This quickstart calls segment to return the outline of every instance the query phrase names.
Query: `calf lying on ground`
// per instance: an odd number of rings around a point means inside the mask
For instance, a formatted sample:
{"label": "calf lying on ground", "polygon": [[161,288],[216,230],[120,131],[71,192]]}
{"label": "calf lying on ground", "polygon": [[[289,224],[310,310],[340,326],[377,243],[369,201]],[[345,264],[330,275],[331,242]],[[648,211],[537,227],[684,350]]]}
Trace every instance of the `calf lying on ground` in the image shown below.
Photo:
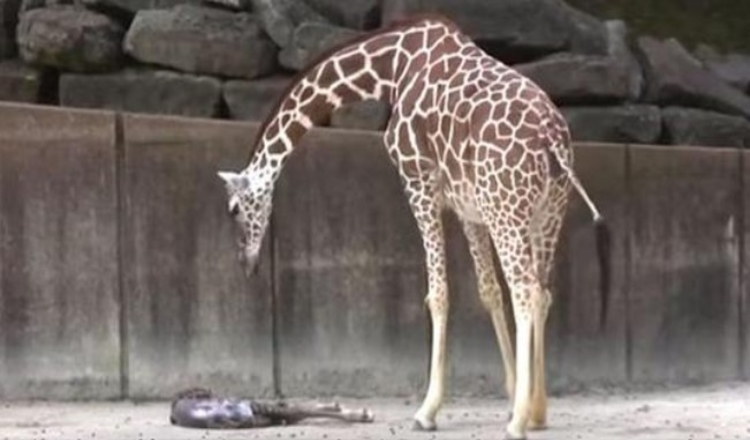
{"label": "calf lying on ground", "polygon": [[345,421],[366,423],[374,420],[372,412],[366,408],[356,409],[349,409],[342,407],[336,403],[330,404],[302,405],[288,405],[282,402],[274,403],[265,403],[244,399],[223,398],[215,395],[209,390],[201,388],[192,388],[179,393],[172,402],[170,420],[172,424],[185,427],[207,429],[240,429],[283,425],[292,424],[308,418],[325,418]]}

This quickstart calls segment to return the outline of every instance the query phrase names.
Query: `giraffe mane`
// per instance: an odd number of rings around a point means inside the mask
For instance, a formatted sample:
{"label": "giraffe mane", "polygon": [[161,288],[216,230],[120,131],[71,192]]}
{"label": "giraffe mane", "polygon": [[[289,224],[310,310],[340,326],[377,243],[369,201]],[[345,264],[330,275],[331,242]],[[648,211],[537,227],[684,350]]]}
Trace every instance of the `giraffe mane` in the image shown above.
{"label": "giraffe mane", "polygon": [[328,49],[317,56],[303,69],[297,72],[282,93],[276,103],[272,108],[268,115],[261,124],[257,132],[256,137],[250,152],[250,156],[249,160],[252,160],[257,150],[264,132],[272,120],[273,115],[277,113],[285,99],[290,95],[293,88],[306,76],[314,69],[333,55],[343,49],[363,42],[383,34],[397,30],[408,28],[420,23],[428,21],[439,22],[453,29],[458,29],[458,26],[445,15],[435,12],[426,12],[411,15],[402,19],[396,20],[387,25],[372,31],[364,33],[334,46]]}

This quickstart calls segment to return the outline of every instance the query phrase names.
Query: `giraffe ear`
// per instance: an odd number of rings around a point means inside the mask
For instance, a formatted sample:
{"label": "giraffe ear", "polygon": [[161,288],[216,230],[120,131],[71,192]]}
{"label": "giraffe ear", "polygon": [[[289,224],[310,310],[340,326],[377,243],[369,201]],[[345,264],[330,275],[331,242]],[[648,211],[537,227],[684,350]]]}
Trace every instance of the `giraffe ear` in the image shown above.
{"label": "giraffe ear", "polygon": [[248,188],[248,179],[245,175],[233,172],[224,171],[220,171],[216,174],[226,183],[227,187],[233,190],[240,190]]}
{"label": "giraffe ear", "polygon": [[224,171],[220,171],[216,173],[225,183],[230,184],[235,183],[239,176],[238,174],[234,172]]}

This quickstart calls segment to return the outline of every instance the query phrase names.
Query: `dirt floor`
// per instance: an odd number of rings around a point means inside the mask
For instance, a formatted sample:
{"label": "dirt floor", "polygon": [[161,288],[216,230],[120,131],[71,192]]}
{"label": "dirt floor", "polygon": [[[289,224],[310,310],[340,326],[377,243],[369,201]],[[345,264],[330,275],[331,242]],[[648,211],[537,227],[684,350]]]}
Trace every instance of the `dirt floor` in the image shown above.
{"label": "dirt floor", "polygon": [[[207,431],[173,427],[168,424],[169,403],[134,404],[125,402],[68,403],[40,402],[23,403],[13,402],[0,404],[0,440],[58,440],[95,439],[99,440],[264,439],[314,439],[318,440],[379,439],[435,440],[440,439],[502,439],[504,423],[507,417],[507,402],[485,399],[455,399],[447,402],[438,418],[439,430],[431,433],[411,431],[411,416],[417,405],[416,401],[376,399],[358,400],[342,399],[341,403],[350,406],[368,406],[376,413],[376,422],[365,425],[350,425],[334,422],[311,422],[293,426],[239,431]],[[734,383],[708,387],[645,393],[595,394],[568,396],[550,399],[549,430],[530,432],[529,438],[563,440],[594,439],[598,440],[643,439],[655,440],[750,439],[750,384]]]}

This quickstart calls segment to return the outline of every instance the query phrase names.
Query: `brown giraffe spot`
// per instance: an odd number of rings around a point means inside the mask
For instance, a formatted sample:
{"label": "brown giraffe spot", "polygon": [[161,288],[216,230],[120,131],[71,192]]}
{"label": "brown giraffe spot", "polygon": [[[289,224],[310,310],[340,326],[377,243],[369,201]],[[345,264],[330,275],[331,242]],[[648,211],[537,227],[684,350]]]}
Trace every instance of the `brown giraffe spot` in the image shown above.
{"label": "brown giraffe spot", "polygon": [[524,87],[521,91],[519,95],[519,98],[525,101],[529,102],[536,98],[538,94],[535,91],[528,87]]}
{"label": "brown giraffe spot", "polygon": [[444,38],[440,50],[444,53],[450,54],[454,54],[458,52],[461,47],[455,38],[449,38]]}
{"label": "brown giraffe spot", "polygon": [[516,104],[511,104],[506,118],[511,125],[515,127],[520,123],[522,115],[522,109],[520,105]]}
{"label": "brown giraffe spot", "polygon": [[505,95],[507,100],[508,99],[516,99],[518,91],[519,91],[520,85],[518,81],[512,81],[508,86]]}
{"label": "brown giraffe spot", "polygon": [[338,62],[340,69],[344,72],[356,72],[362,69],[365,64],[365,57],[361,54],[356,52],[348,56],[340,58]]}
{"label": "brown giraffe spot", "polygon": [[358,100],[359,95],[348,86],[344,84],[338,84],[332,91],[335,95],[339,97],[345,103],[356,101]]}
{"label": "brown giraffe spot", "polygon": [[354,85],[364,90],[374,90],[377,80],[371,73],[367,72],[358,76],[353,82]]}
{"label": "brown giraffe spot", "polygon": [[326,62],[320,67],[320,71],[316,82],[319,87],[327,87],[334,83],[338,78],[334,65],[330,62]]}
{"label": "brown giraffe spot", "polygon": [[516,141],[512,141],[510,144],[510,148],[505,152],[505,165],[512,168],[517,166],[521,160],[524,154],[524,150],[522,144]]}
{"label": "brown giraffe spot", "polygon": [[482,124],[486,123],[488,117],[490,113],[491,107],[489,103],[485,101],[481,101],[476,107],[475,106],[471,115],[472,120]]}
{"label": "brown giraffe spot", "polygon": [[535,127],[532,127],[524,123],[516,131],[516,136],[519,140],[530,139],[535,139],[539,136],[538,131]]}
{"label": "brown giraffe spot", "polygon": [[525,122],[531,126],[533,127],[537,127],[542,124],[541,123],[541,118],[537,111],[529,111],[526,115]]}
{"label": "brown giraffe spot", "polygon": [[401,46],[408,52],[411,53],[417,52],[424,45],[422,44],[423,38],[423,32],[411,32],[413,33],[408,33],[403,37]]}
{"label": "brown giraffe spot", "polygon": [[[304,102],[308,100],[313,94],[314,92],[312,87],[305,87],[302,91],[299,96],[299,101]],[[293,106],[294,104],[293,100],[288,100],[288,102],[291,102]]]}
{"label": "brown giraffe spot", "polygon": [[425,67],[427,61],[427,57],[426,53],[422,52],[410,61],[408,65],[408,72],[417,72],[422,71]]}
{"label": "brown giraffe spot", "polygon": [[398,35],[383,35],[375,38],[371,40],[366,42],[363,46],[363,51],[366,53],[376,53],[383,49],[395,46],[398,41]]}
{"label": "brown giraffe spot", "polygon": [[513,134],[513,130],[511,126],[505,121],[500,121],[497,125],[497,133],[498,137],[508,137],[512,135]]}
{"label": "brown giraffe spot", "polygon": [[381,72],[388,72],[392,68],[392,64],[394,55],[392,52],[386,52],[381,55],[377,56],[371,58],[371,63],[374,71]]}
{"label": "brown giraffe spot", "polygon": [[427,45],[432,46],[438,42],[440,38],[444,35],[444,31],[442,29],[438,28],[432,28],[427,31]]}

